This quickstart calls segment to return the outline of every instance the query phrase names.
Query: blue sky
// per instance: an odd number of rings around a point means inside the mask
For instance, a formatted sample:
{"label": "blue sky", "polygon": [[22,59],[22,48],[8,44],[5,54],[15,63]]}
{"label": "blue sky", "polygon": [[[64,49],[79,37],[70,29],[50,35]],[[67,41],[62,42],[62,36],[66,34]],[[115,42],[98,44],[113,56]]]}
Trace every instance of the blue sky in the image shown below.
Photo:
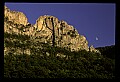
{"label": "blue sky", "polygon": [[69,24],[73,26],[78,30],[79,34],[84,35],[87,39],[89,44],[88,44],[89,46],[92,45],[95,47],[99,47],[113,45],[115,44],[115,25],[116,5],[113,3],[5,3],[5,4],[9,9],[19,11],[24,13],[28,19],[28,22],[32,24],[36,24],[35,23],[38,18],[39,17],[43,15],[51,15],[56,17],[60,20],[64,20],[65,21]]}

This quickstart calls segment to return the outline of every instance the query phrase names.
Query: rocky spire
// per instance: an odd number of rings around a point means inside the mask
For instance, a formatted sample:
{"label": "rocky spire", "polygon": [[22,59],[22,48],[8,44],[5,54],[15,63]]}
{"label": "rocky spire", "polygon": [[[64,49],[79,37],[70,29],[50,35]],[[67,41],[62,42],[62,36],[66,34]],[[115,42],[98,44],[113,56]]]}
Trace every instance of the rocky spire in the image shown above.
{"label": "rocky spire", "polygon": [[[52,35],[53,30],[53,26],[54,25],[55,39],[56,46],[65,47],[71,50],[72,51],[77,51],[81,49],[84,49],[88,51],[89,49],[88,45],[88,41],[86,39],[83,35],[79,35],[77,30],[72,26],[68,24],[66,23],[68,22],[57,20],[59,19],[53,16],[43,15],[45,16],[41,16],[36,20],[36,24],[34,25],[36,29],[40,31],[39,35],[44,37],[48,37],[44,39],[52,43],[51,40],[52,42],[53,37],[51,37]],[[52,22],[53,24],[52,26]]]}

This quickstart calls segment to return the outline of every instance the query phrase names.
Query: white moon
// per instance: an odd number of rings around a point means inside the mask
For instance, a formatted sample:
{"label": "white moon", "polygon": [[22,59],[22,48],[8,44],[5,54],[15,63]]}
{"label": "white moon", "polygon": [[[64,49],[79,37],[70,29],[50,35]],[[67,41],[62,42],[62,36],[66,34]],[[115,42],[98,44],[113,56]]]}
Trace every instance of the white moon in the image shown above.
{"label": "white moon", "polygon": [[98,40],[98,37],[96,37],[96,40]]}

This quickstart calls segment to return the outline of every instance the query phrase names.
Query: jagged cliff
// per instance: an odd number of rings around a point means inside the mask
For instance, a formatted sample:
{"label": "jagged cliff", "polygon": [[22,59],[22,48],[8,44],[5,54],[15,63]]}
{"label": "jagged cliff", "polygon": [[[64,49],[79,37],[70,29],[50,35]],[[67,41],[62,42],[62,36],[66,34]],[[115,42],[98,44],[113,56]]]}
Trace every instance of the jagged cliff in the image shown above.
{"label": "jagged cliff", "polygon": [[[88,51],[89,50],[88,43],[86,39],[83,35],[79,35],[77,31],[73,26],[69,25],[64,21],[59,21],[56,17],[52,16],[44,15],[46,16],[40,16],[37,20],[35,25],[34,25],[38,32],[40,36],[46,37],[42,39],[44,40],[43,41],[52,43],[53,37],[50,36],[53,36],[53,31],[54,31],[55,37],[55,42],[57,46],[66,47],[71,49],[71,51],[75,51],[74,50],[76,51],[82,49],[84,49]],[[54,30],[53,29],[54,27]]]}
{"label": "jagged cliff", "polygon": [[39,41],[40,42],[49,43],[51,45],[62,47],[66,48],[72,51],[84,50],[89,51],[99,52],[98,53],[100,52],[93,47],[94,46],[89,47],[88,44],[88,42],[84,36],[79,34],[77,30],[72,26],[68,24],[66,23],[68,22],[58,20],[58,18],[55,18],[57,17],[47,15],[41,16],[37,19],[35,24],[33,25],[29,23],[28,22],[27,18],[22,12],[12,11],[5,6],[4,9],[4,32],[6,32],[12,34],[14,33],[15,34],[27,35],[31,37],[31,40],[35,42]]}
{"label": "jagged cliff", "polygon": [[5,6],[4,9],[4,13],[5,17],[8,17],[9,21],[11,21],[15,23],[20,24],[27,25],[28,21],[26,16],[21,12],[16,11],[12,11]]}

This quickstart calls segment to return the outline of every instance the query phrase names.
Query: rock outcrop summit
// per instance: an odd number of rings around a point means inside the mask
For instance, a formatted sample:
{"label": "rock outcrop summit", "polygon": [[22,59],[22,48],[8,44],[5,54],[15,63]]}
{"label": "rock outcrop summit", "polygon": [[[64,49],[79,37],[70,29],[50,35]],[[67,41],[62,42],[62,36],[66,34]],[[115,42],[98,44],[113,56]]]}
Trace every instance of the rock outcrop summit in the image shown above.
{"label": "rock outcrop summit", "polygon": [[10,33],[11,34],[13,33],[18,34],[27,35],[31,37],[32,40],[33,38],[35,42],[40,41],[38,42],[50,43],[48,44],[53,45],[66,48],[72,51],[77,51],[82,50],[91,51],[99,53],[100,52],[93,47],[94,46],[89,47],[88,45],[88,41],[87,41],[85,36],[79,34],[75,27],[71,26],[73,25],[66,24],[68,23],[62,20],[59,20],[59,19],[53,16],[47,15],[41,16],[37,19],[35,24],[33,25],[29,23],[27,17],[21,12],[16,11],[12,11],[8,8],[5,5],[4,7],[4,32]]}

